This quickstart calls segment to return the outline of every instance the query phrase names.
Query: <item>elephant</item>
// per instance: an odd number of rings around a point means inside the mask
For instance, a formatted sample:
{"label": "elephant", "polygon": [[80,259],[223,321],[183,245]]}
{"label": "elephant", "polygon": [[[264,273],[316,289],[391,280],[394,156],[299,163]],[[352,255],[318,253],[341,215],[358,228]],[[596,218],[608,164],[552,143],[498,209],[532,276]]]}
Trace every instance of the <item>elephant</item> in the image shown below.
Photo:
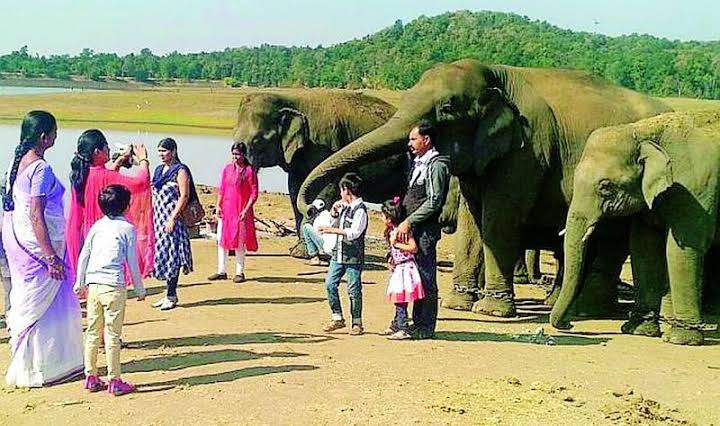
{"label": "elephant", "polygon": [[[233,137],[235,141],[243,141],[247,144],[249,161],[256,168],[280,166],[288,175],[288,189],[296,226],[299,231],[304,211],[298,211],[296,200],[300,185],[311,170],[332,154],[362,135],[382,125],[396,111],[393,106],[377,98],[354,92],[331,90],[309,90],[301,92],[260,91],[247,94],[241,99]],[[366,180],[366,187],[373,189],[366,194],[366,201],[381,202],[392,197],[402,178],[392,172],[405,167],[405,157],[399,154],[389,158],[381,159],[362,169],[361,173]],[[334,187],[328,187],[321,197],[332,198],[336,196]],[[300,243],[293,251],[304,253],[304,246]]]}
{"label": "elephant", "polygon": [[[299,187],[309,172],[320,162],[358,137],[380,126],[394,113],[395,108],[379,99],[359,93],[346,91],[313,89],[299,93],[288,94],[266,91],[260,91],[247,94],[241,100],[234,132],[234,140],[247,142],[248,148],[248,159],[255,168],[279,166],[288,173],[288,189],[297,229],[299,229],[305,210],[298,210],[296,200]],[[403,176],[408,171],[405,156],[401,152],[394,156],[374,162],[359,170],[365,181],[364,201],[379,203],[391,198],[397,194],[397,189],[404,185]],[[455,231],[456,213],[460,195],[456,178],[451,178],[450,195],[441,215],[444,233],[451,233]],[[337,198],[334,185],[329,185],[319,196],[325,199]],[[304,258],[305,248],[301,242],[291,250],[294,255]],[[518,262],[518,270],[537,270]]]}
{"label": "elephant", "polygon": [[653,336],[660,335],[658,313],[669,323],[662,339],[673,344],[698,345],[703,344],[701,298],[706,256],[710,248],[720,243],[718,201],[720,197],[720,112],[699,113],[669,113],[632,123],[599,129],[592,133],[575,171],[572,200],[568,211],[564,244],[565,274],[560,296],[551,313],[551,325],[561,329],[570,328],[567,311],[580,285],[584,269],[587,246],[591,243],[596,226],[608,218],[631,217],[630,246],[636,304],[629,321],[623,325],[623,332]]}
{"label": "elephant", "polygon": [[[467,207],[458,211],[458,231],[464,243],[455,247],[455,267],[467,271],[464,278],[477,281],[477,275],[484,266],[484,297],[473,304],[474,311],[505,317],[516,315],[513,285],[513,268],[524,247],[552,248],[563,247],[558,232],[562,228],[571,196],[573,172],[589,134],[597,128],[631,122],[671,110],[660,101],[610,83],[586,72],[556,69],[523,68],[500,65],[490,66],[471,59],[463,59],[452,63],[436,65],[424,73],[414,87],[405,93],[397,111],[384,125],[363,136],[325,160],[310,173],[300,189],[298,204],[304,207],[326,185],[348,169],[394,155],[402,150],[409,130],[421,119],[431,120],[437,126],[438,136],[435,145],[441,154],[450,155],[450,172],[459,179],[461,193]],[[602,250],[591,265],[594,269],[589,279],[614,286],[625,257]],[[473,286],[474,281],[459,284]]]}

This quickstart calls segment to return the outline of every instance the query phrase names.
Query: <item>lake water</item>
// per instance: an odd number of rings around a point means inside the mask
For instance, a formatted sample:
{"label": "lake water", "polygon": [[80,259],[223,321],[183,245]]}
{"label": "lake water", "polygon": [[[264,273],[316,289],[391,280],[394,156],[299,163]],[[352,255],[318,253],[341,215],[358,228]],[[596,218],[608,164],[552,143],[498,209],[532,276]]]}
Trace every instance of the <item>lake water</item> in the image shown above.
{"label": "lake water", "polygon": [[[233,142],[230,137],[226,137],[194,135],[103,130],[112,150],[115,143],[143,143],[148,149],[152,171],[159,162],[156,150],[157,142],[166,137],[172,137],[178,144],[178,150],[181,160],[190,167],[196,183],[217,186],[222,168],[231,160],[230,149]],[[77,139],[84,130],[80,129],[68,129],[60,127],[55,145],[46,152],[46,159],[52,166],[55,172],[69,188],[70,163],[77,145]],[[14,148],[18,144],[21,125],[17,125],[0,125],[0,169],[4,175],[14,156]],[[260,191],[287,193],[287,175],[280,167],[260,169],[258,175]]]}
{"label": "lake water", "polygon": [[4,86],[0,86],[0,96],[9,95],[29,95],[42,94],[59,93],[75,91],[85,89],[54,88],[56,87],[26,87]]}

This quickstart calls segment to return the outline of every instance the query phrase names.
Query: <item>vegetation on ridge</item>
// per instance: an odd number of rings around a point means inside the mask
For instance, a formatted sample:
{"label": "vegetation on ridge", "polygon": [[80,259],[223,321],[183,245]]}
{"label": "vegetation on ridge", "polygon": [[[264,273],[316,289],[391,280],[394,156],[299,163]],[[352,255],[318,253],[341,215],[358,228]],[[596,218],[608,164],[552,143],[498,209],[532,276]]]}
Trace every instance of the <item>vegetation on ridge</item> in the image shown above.
{"label": "vegetation on ridge", "polygon": [[225,80],[230,85],[405,89],[413,85],[424,71],[434,64],[469,57],[488,63],[499,63],[519,66],[575,68],[589,71],[629,88],[657,96],[678,96],[720,99],[720,42],[672,41],[647,35],[608,36],[562,29],[547,23],[508,13],[459,11],[432,17],[420,17],[407,24],[399,22],[372,35],[328,47],[288,47],[264,45],[252,48],[227,48],[221,52],[155,55],[148,49],[124,56],[111,53],[99,53],[86,49],[78,56],[60,55],[44,56],[30,55],[26,47],[0,57],[0,72],[30,77],[39,76],[66,78],[76,75],[96,80],[126,78],[140,81],[159,80]]}

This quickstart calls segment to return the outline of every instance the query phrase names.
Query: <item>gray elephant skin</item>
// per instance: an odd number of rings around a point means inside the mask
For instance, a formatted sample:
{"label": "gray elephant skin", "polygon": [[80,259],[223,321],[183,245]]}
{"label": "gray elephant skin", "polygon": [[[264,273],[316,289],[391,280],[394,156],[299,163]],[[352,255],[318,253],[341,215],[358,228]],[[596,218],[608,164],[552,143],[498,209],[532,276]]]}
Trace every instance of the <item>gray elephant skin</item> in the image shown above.
{"label": "gray elephant skin", "polygon": [[[348,169],[398,154],[411,127],[421,119],[429,119],[436,124],[439,132],[436,145],[440,152],[451,156],[451,172],[459,178],[462,196],[467,202],[458,212],[458,239],[466,243],[456,245],[455,267],[470,271],[464,276],[475,280],[484,265],[484,297],[473,305],[474,311],[500,316],[514,316],[513,268],[524,247],[562,247],[562,240],[557,235],[563,226],[572,192],[573,172],[590,133],[597,128],[631,122],[671,110],[661,102],[633,91],[622,88],[584,72],[553,69],[539,69],[484,65],[474,60],[463,60],[452,63],[438,65],[425,72],[417,84],[405,94],[396,113],[383,125],[334,154],[314,169],[303,184],[298,199],[301,209],[327,185]],[[606,286],[615,286],[626,254],[616,247],[611,247],[587,262],[593,273],[588,277]]]}
{"label": "gray elephant skin", "polygon": [[573,195],[568,214],[565,241],[565,274],[560,296],[551,313],[551,323],[557,328],[569,328],[567,310],[579,286],[584,268],[587,245],[592,242],[594,228],[606,218],[629,216],[633,217],[630,239],[631,258],[636,296],[636,305],[630,320],[623,327],[623,332],[659,336],[658,312],[668,323],[663,339],[673,344],[698,345],[703,343],[701,293],[706,270],[705,260],[710,249],[720,244],[718,205],[720,194],[720,112],[665,114],[630,124],[599,129],[592,133],[575,172]]}

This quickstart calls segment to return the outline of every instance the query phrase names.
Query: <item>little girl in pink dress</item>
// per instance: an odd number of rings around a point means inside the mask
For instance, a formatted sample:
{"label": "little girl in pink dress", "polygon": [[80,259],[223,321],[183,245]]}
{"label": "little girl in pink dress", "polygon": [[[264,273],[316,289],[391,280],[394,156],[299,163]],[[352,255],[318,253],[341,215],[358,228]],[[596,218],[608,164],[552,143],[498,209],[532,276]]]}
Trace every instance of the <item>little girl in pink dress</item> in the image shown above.
{"label": "little girl in pink dress", "polygon": [[388,329],[381,333],[391,340],[403,340],[411,338],[409,327],[407,309],[409,303],[425,297],[418,269],[414,255],[417,251],[417,245],[411,234],[407,242],[403,243],[397,240],[397,226],[405,218],[404,209],[398,196],[385,202],[381,209],[386,227],[385,236],[390,245],[390,255],[389,262],[392,273],[390,278],[386,296],[389,301],[395,304],[395,316]]}

